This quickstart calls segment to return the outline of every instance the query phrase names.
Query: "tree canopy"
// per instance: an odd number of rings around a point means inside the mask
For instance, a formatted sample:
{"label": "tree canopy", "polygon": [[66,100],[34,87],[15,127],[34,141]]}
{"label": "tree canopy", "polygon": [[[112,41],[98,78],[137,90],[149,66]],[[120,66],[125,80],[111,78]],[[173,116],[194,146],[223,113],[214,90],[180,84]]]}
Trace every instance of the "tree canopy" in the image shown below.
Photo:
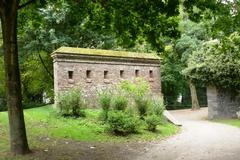
{"label": "tree canopy", "polygon": [[240,88],[240,53],[239,55],[240,47],[240,36],[237,31],[229,36],[224,38],[220,40],[212,40],[205,42],[201,48],[193,53],[190,57],[188,61],[188,67],[182,72],[190,78],[194,80],[200,80],[208,85],[215,85],[220,87],[231,88]]}

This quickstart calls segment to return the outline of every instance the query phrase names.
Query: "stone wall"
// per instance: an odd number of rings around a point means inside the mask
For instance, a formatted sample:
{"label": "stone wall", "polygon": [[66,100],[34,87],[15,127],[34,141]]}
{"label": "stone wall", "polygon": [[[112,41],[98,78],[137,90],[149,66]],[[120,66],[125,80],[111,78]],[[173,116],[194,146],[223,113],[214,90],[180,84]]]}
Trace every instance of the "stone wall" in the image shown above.
{"label": "stone wall", "polygon": [[88,105],[93,107],[97,107],[97,96],[98,92],[104,89],[113,87],[121,81],[126,80],[134,81],[138,77],[142,77],[146,79],[150,84],[152,92],[161,96],[160,70],[160,60],[143,60],[131,58],[115,58],[92,56],[80,56],[82,55],[73,56],[61,54],[62,55],[55,54],[54,59],[54,85],[55,95],[63,91],[69,90],[73,87],[78,86],[82,89],[83,92]]}
{"label": "stone wall", "polygon": [[240,93],[229,89],[224,89],[218,88],[211,86],[209,86],[207,90],[208,106],[208,117],[209,119],[226,118],[237,118],[237,112],[239,112],[240,110]]}

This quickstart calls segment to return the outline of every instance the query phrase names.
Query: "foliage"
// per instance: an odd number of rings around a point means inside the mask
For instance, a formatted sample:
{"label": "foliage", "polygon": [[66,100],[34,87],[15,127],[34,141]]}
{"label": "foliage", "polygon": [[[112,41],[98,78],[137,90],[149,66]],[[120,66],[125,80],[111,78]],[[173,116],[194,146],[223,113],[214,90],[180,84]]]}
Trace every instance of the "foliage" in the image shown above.
{"label": "foliage", "polygon": [[149,132],[150,131],[154,131],[152,132],[156,131],[156,129],[157,125],[161,124],[161,117],[159,117],[159,116],[155,114],[150,114],[152,115],[148,115],[145,119],[145,120],[147,124]]}
{"label": "foliage", "polygon": [[119,86],[122,90],[127,92],[129,95],[133,95],[133,97],[142,97],[148,94],[149,94],[150,88],[150,86],[148,82],[142,78],[140,77],[135,80],[135,82],[132,82],[128,80],[125,80],[120,83]]}
{"label": "foliage", "polygon": [[57,98],[57,107],[58,107],[60,111],[60,115],[66,117],[70,116],[77,117],[84,117],[85,115],[83,108],[84,110],[84,103],[82,95],[81,90],[77,88],[75,88],[60,94]]}
{"label": "foliage", "polygon": [[217,38],[224,36],[228,36],[234,32],[236,31],[239,32],[240,30],[239,24],[240,20],[240,15],[239,17],[240,11],[240,2],[237,0],[228,0],[224,1],[220,0],[204,0],[200,1],[192,0],[187,0],[189,1],[184,1],[184,4],[186,12],[188,12],[188,15],[191,20],[198,21],[210,20],[210,22],[211,36]]}
{"label": "foliage", "polygon": [[120,88],[128,93],[135,103],[135,105],[141,118],[143,119],[143,118],[147,113],[148,107],[149,109],[150,102],[148,96],[149,98],[150,90],[150,86],[148,82],[142,78],[138,78],[137,77],[136,82],[131,82],[127,80],[121,82],[119,86],[120,86]]}
{"label": "foliage", "polygon": [[151,113],[161,117],[162,116],[165,109],[165,105],[162,98],[153,98],[151,102]]}
{"label": "foliage", "polygon": [[154,131],[152,132],[156,131],[156,129],[157,125],[161,124],[162,119],[164,110],[165,110],[165,106],[163,101],[162,98],[158,97],[153,97],[155,98],[152,98],[150,105],[149,111],[146,117],[145,116],[145,121],[148,127],[149,132],[150,131]]}
{"label": "foliage", "polygon": [[108,113],[110,109],[111,105],[112,96],[110,92],[108,91],[104,91],[100,93],[99,96],[99,102],[102,109],[102,113],[101,118],[104,120],[102,121],[106,121],[108,118]]}
{"label": "foliage", "polygon": [[[114,44],[114,40],[110,34],[110,36],[103,33],[99,34],[90,30],[90,28],[85,28],[84,25],[86,22],[88,16],[86,13],[87,7],[87,2],[81,2],[81,3],[71,0],[60,0],[58,1],[48,1],[48,4],[42,6],[38,9],[35,8],[38,6],[33,6],[20,12],[20,16],[19,20],[22,25],[19,29],[22,36],[22,45],[23,49],[34,52],[45,51],[49,53],[53,52],[57,48],[61,46],[76,46],[86,48],[113,48]],[[27,18],[29,19],[28,23],[25,23]]]}
{"label": "foliage", "polygon": [[114,134],[119,135],[127,135],[132,133],[136,133],[138,131],[140,123],[138,118],[137,118],[133,115],[130,114],[123,111],[113,111],[109,112],[108,122],[110,129]]}
{"label": "foliage", "polygon": [[202,22],[197,24],[189,20],[185,20],[187,21],[182,21],[181,24],[183,28],[183,29],[181,37],[177,40],[175,45],[176,53],[181,57],[180,59],[184,66],[185,68],[187,60],[190,55],[201,46],[202,43],[207,40],[209,36],[208,37],[207,26]]}
{"label": "foliage", "polygon": [[[206,24],[202,22],[198,24],[189,20],[183,19],[180,23],[180,27],[182,32],[181,37],[172,43],[172,44],[165,47],[165,52],[161,55],[163,59],[161,69],[162,90],[164,97],[165,105],[166,103],[169,109],[172,106],[179,106],[177,99],[180,95],[184,96],[188,96],[185,91],[189,89],[188,79],[182,75],[182,70],[187,67],[187,60],[190,55],[201,46],[202,43],[208,39],[208,28]],[[195,82],[195,86],[199,84],[199,82]],[[192,102],[190,101],[187,103],[189,104]]]}
{"label": "foliage", "polygon": [[123,111],[127,108],[128,104],[128,100],[126,96],[122,94],[118,94],[114,96],[113,105],[113,106],[115,110],[122,110]]}
{"label": "foliage", "polygon": [[146,116],[149,108],[150,107],[150,103],[149,98],[138,97],[140,98],[135,98],[135,104],[136,106],[141,119],[144,119],[144,116]]}
{"label": "foliage", "polygon": [[233,33],[228,37],[224,38],[220,41],[216,40],[209,41],[203,44],[202,48],[194,53],[189,59],[188,63],[188,67],[183,72],[185,75],[194,80],[200,80],[208,85],[214,85],[226,88],[240,88],[240,80],[239,82],[240,76],[240,59],[239,52],[240,38],[239,33]]}
{"label": "foliage", "polygon": [[161,69],[161,76],[162,88],[162,92],[164,96],[164,100],[165,104],[170,105],[175,104],[178,97],[181,93],[184,87],[185,85],[186,87],[186,82],[182,74],[181,73],[182,68],[183,68],[180,58],[176,52],[174,51],[172,46],[167,46],[164,53],[162,56],[163,57]]}
{"label": "foliage", "polygon": [[113,33],[117,39],[117,43],[125,47],[132,47],[138,42],[145,41],[149,43],[155,50],[159,51],[163,51],[163,37],[174,37],[174,38],[179,36],[178,25],[178,17],[177,19],[179,1],[174,0],[166,1],[143,1],[139,0],[125,1],[117,1],[111,0],[106,2],[104,1],[93,2],[89,3],[88,7],[88,20],[85,25],[99,32],[105,32],[107,31]]}
{"label": "foliage", "polygon": [[[24,59],[21,66],[21,72],[23,96],[23,100],[24,104],[27,104],[35,102],[36,103],[42,103],[43,95],[45,93],[47,97],[53,100],[53,78],[51,74],[52,74],[53,68],[52,61],[49,57],[49,55],[44,52],[40,52],[42,53],[29,55],[24,57],[22,60]],[[49,69],[50,73],[48,73],[44,67],[44,65]],[[40,56],[45,63],[43,65],[40,58]]]}

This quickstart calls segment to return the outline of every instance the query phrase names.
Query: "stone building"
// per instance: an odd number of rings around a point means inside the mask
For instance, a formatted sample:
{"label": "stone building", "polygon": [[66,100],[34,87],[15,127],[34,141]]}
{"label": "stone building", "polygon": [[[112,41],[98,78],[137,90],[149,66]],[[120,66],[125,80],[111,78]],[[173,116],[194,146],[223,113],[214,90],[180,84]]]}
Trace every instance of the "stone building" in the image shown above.
{"label": "stone building", "polygon": [[55,95],[63,91],[69,90],[73,87],[78,86],[82,89],[83,92],[88,105],[92,106],[96,106],[96,97],[99,91],[114,86],[123,80],[127,80],[134,81],[138,77],[142,77],[150,83],[151,89],[152,92],[161,96],[160,67],[160,58],[157,56],[152,54],[127,52],[119,51],[114,51],[94,49],[73,48],[69,47],[62,47],[53,52],[52,55],[54,66],[54,87]]}

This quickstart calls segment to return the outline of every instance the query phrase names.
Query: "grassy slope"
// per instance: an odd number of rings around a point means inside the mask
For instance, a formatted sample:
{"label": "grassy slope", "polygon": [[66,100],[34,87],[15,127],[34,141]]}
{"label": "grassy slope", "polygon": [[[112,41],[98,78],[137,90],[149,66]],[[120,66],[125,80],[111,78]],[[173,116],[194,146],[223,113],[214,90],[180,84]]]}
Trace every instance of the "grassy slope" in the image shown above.
{"label": "grassy slope", "polygon": [[229,125],[235,126],[240,128],[240,120],[238,119],[223,119],[221,120],[217,120],[217,122],[223,123]]}
{"label": "grassy slope", "polygon": [[[69,139],[77,141],[85,141],[89,142],[94,141],[102,141],[100,142],[109,141],[122,142],[132,140],[152,140],[157,139],[175,134],[178,129],[174,126],[168,123],[158,127],[159,132],[154,133],[146,131],[143,126],[139,133],[135,134],[125,137],[120,137],[114,136],[104,130],[107,126],[101,123],[98,119],[99,114],[101,110],[87,110],[87,118],[77,119],[71,119],[61,118],[56,115],[53,108],[50,106],[45,106],[43,107],[25,110],[24,114],[25,116],[26,125],[30,146],[31,147],[38,148],[45,144],[39,142],[41,138],[45,138],[47,137],[57,139]],[[0,112],[0,138],[1,136],[0,145],[0,156],[2,151],[4,152],[9,150],[8,143],[9,139],[8,134],[8,127],[7,112]]]}

